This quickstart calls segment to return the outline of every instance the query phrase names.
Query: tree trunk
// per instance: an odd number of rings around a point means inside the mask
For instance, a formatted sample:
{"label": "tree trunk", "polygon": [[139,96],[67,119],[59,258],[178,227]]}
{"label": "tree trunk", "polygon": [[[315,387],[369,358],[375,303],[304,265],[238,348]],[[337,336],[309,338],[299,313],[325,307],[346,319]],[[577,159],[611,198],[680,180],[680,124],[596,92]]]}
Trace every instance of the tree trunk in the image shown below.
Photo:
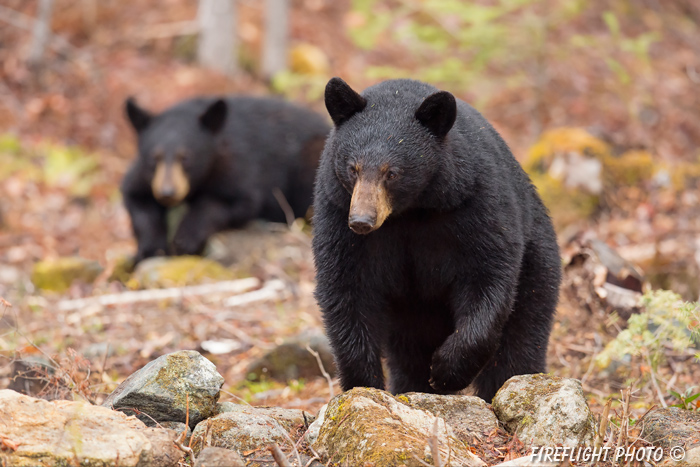
{"label": "tree trunk", "polygon": [[53,4],[53,0],[40,0],[38,7],[38,13],[32,29],[32,41],[27,61],[30,66],[39,66],[43,60],[45,51],[51,34],[51,27],[50,27]]}
{"label": "tree trunk", "polygon": [[286,69],[287,65],[288,20],[289,12],[289,0],[266,0],[266,13],[264,45],[262,67],[262,73],[264,77],[269,79],[277,73]]}
{"label": "tree trunk", "polygon": [[199,0],[198,19],[200,27],[198,46],[198,61],[203,66],[217,70],[229,75],[233,74],[237,71],[236,48],[236,9],[235,0]]}

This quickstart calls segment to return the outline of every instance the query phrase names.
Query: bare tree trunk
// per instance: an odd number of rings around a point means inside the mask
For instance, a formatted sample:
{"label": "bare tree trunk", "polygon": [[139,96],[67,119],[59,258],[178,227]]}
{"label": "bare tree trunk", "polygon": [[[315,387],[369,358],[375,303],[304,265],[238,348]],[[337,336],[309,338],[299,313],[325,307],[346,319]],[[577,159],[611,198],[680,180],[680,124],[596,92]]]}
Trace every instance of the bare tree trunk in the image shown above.
{"label": "bare tree trunk", "polygon": [[237,71],[236,50],[236,9],[235,0],[199,0],[198,21],[200,25],[200,30],[198,46],[198,60],[200,64],[206,67],[218,70],[229,75],[233,74]]}
{"label": "bare tree trunk", "polygon": [[37,66],[41,64],[51,33],[50,27],[53,4],[53,0],[40,0],[38,7],[38,14],[32,29],[32,41],[27,61],[30,66]]}
{"label": "bare tree trunk", "polygon": [[262,73],[265,78],[271,78],[275,74],[286,69],[287,65],[288,20],[289,12],[289,0],[266,0],[265,34],[262,67]]}

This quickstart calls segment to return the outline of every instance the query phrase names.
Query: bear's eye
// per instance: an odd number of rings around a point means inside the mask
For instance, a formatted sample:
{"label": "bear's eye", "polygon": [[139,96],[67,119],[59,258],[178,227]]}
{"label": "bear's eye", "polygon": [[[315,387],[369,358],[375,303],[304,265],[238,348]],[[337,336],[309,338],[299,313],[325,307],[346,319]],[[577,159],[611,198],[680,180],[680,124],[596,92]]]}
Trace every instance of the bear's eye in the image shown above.
{"label": "bear's eye", "polygon": [[353,165],[350,165],[348,169],[350,176],[354,178],[357,177],[358,173],[358,171],[357,166]]}
{"label": "bear's eye", "polygon": [[393,170],[391,170],[386,173],[386,179],[389,180],[393,180],[397,178],[398,176],[398,175],[397,171]]}

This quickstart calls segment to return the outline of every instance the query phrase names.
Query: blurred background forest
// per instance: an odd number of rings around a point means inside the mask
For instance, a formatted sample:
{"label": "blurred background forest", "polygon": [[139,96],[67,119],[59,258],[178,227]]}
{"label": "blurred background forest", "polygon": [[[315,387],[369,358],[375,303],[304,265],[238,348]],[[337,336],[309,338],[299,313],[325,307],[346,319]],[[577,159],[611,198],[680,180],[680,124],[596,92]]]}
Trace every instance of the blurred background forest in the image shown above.
{"label": "blurred background forest", "polygon": [[[84,397],[97,403],[131,372],[159,355],[178,349],[198,349],[218,365],[228,392],[251,401],[314,410],[329,398],[325,379],[297,374],[279,381],[253,374],[254,363],[294,336],[322,328],[313,296],[313,265],[309,250],[310,228],[257,226],[213,245],[228,276],[283,280],[285,292],[245,306],[232,306],[216,296],[73,308],[69,300],[164,285],[127,275],[119,267],[136,249],[117,185],[135,154],[135,137],[124,116],[124,99],[134,95],[144,107],[159,111],[184,98],[201,94],[277,94],[326,114],[321,95],[328,79],[337,75],[359,90],[386,78],[407,77],[428,81],[474,105],[496,126],[537,185],[556,222],[566,275],[549,353],[552,373],[580,378],[591,403],[598,408],[625,387],[633,387],[632,409],[642,413],[654,404],[696,408],[700,370],[696,359],[700,279],[700,3],[695,0],[239,0],[229,4],[210,26],[202,14],[208,1],[162,0],[0,0],[0,293],[12,306],[4,306],[0,323],[0,388],[15,384],[27,358],[43,362],[47,373],[32,390],[46,397]],[[90,278],[61,287],[39,285],[36,266],[66,256],[92,261],[98,272]],[[176,276],[165,285],[189,286],[196,278]],[[214,59],[202,48],[212,30]],[[48,26],[42,43],[42,11]]]}

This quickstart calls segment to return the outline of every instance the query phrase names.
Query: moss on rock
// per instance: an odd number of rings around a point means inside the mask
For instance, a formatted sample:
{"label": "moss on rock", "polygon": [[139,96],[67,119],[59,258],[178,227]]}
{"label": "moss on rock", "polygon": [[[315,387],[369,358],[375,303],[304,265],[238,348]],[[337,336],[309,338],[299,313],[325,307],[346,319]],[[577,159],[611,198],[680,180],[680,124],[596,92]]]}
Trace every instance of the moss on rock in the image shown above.
{"label": "moss on rock", "polygon": [[78,257],[63,257],[61,258],[44,260],[35,264],[32,271],[31,278],[33,284],[39,289],[58,292],[63,292],[67,290],[73,282],[78,280],[87,284],[91,284],[103,270],[98,262]]}

